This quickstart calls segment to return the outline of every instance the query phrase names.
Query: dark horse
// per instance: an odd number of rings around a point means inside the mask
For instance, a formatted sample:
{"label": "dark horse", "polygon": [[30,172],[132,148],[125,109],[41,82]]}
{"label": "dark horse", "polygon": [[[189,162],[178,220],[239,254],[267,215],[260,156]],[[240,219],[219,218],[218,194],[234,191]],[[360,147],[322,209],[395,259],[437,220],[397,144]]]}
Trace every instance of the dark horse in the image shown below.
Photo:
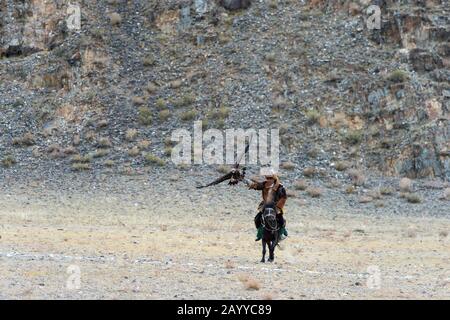
{"label": "dark horse", "polygon": [[274,252],[275,248],[278,243],[279,239],[279,231],[280,227],[277,222],[277,210],[275,204],[273,200],[273,191],[271,187],[268,196],[268,201],[265,202],[262,211],[262,225],[264,229],[262,240],[262,257],[261,262],[265,263],[266,247],[267,244],[269,248],[269,257],[268,262],[274,262]]}

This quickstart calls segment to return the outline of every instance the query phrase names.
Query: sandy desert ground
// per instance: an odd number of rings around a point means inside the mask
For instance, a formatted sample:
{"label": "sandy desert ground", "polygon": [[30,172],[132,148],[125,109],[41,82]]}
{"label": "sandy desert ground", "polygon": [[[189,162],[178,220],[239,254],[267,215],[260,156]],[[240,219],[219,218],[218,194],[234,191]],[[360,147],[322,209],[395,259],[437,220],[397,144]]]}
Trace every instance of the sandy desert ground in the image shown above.
{"label": "sandy desert ground", "polygon": [[[225,193],[227,186],[220,186],[201,194],[176,190],[178,182],[173,179],[166,192],[155,197],[155,191],[137,178],[128,178],[128,182],[118,183],[107,191],[89,184],[90,191],[79,192],[45,187],[38,181],[10,189],[0,195],[0,299],[9,299],[301,299],[450,299],[450,254],[449,219],[445,216],[383,214],[366,214],[363,208],[347,208],[337,201],[309,201],[307,205],[298,199],[289,199],[287,206],[287,215],[290,237],[282,243],[282,250],[277,250],[275,263],[260,263],[261,247],[254,240],[253,214],[258,195],[235,189]],[[74,183],[74,190],[82,188]]]}

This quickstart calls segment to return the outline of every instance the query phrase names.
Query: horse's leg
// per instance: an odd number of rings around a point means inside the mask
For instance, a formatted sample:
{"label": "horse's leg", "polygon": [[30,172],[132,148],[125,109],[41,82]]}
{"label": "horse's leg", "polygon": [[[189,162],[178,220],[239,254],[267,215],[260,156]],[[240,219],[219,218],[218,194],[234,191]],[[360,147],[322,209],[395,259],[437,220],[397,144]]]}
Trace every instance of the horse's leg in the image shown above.
{"label": "horse's leg", "polygon": [[266,246],[266,241],[263,237],[262,242],[262,257],[261,262],[263,263],[265,262]]}
{"label": "horse's leg", "polygon": [[278,243],[278,231],[275,232],[274,237],[270,243],[269,250],[269,262],[273,262],[274,260],[274,252],[275,248]]}

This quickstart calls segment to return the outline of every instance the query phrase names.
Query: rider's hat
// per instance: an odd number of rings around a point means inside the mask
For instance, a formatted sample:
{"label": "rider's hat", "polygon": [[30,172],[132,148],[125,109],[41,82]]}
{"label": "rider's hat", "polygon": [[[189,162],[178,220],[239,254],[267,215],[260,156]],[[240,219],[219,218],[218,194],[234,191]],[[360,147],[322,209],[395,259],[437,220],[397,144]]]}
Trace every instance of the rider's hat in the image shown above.
{"label": "rider's hat", "polygon": [[260,174],[266,178],[275,178],[277,175],[277,173],[275,169],[271,167],[264,167],[260,169]]}

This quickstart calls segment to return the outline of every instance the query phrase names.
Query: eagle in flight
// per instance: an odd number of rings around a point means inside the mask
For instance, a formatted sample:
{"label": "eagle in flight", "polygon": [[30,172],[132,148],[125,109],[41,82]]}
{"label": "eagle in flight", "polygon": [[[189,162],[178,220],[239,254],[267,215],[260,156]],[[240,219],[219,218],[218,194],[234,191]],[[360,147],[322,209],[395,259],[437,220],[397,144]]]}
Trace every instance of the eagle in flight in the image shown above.
{"label": "eagle in flight", "polygon": [[249,142],[248,142],[244,151],[233,166],[230,172],[217,179],[210,183],[206,185],[197,186],[196,188],[199,189],[204,188],[222,183],[223,182],[229,180],[228,185],[236,185],[245,178],[246,169],[244,166],[241,170],[239,167],[243,156],[247,153],[248,153],[251,141],[253,136],[251,136]]}

